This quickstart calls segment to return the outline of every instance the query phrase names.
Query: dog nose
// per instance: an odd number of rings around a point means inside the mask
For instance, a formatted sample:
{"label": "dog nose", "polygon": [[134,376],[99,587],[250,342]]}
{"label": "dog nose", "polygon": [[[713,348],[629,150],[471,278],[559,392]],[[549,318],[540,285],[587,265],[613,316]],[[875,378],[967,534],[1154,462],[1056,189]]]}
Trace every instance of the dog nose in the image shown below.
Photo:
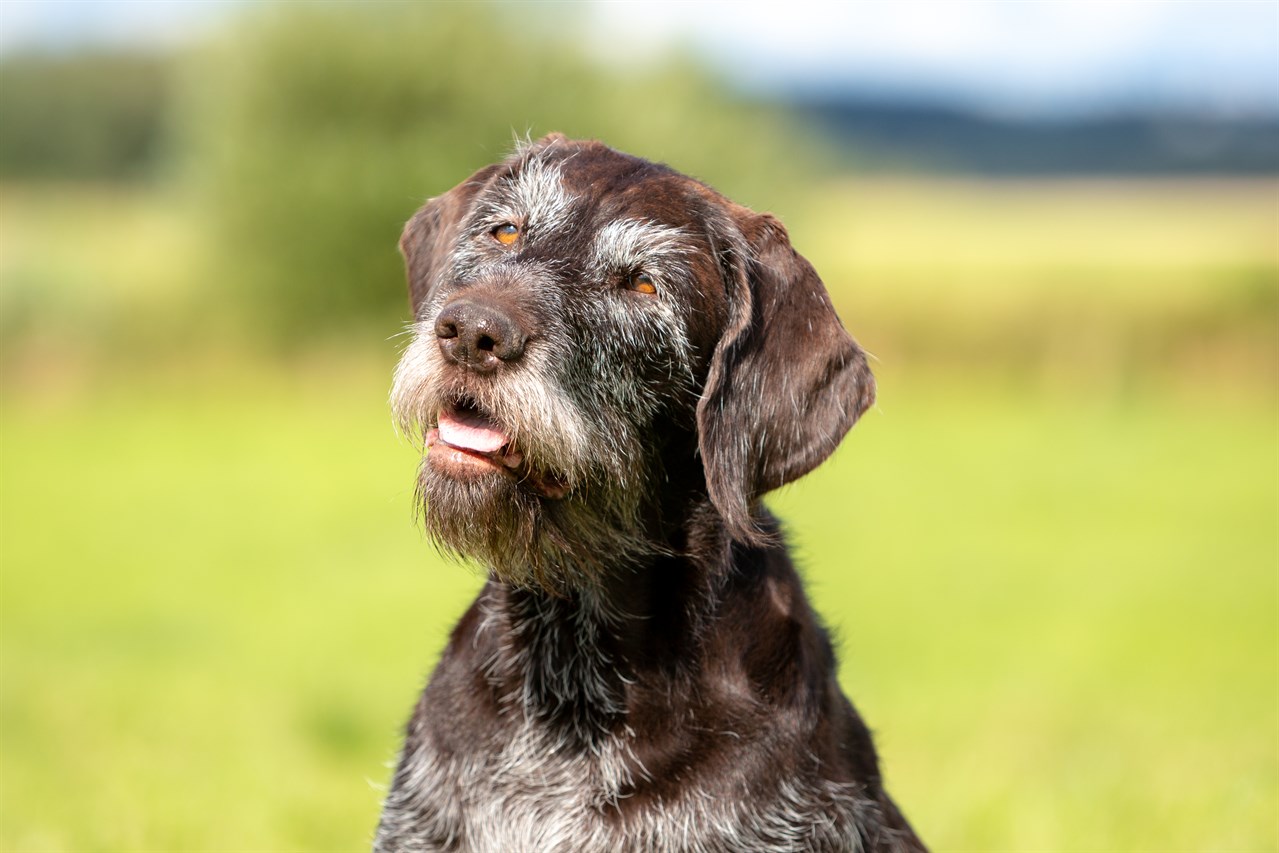
{"label": "dog nose", "polygon": [[468,298],[457,298],[450,302],[438,315],[435,326],[438,343],[445,357],[458,364],[480,372],[491,372],[502,363],[515,361],[523,354],[528,335],[510,312],[491,302]]}

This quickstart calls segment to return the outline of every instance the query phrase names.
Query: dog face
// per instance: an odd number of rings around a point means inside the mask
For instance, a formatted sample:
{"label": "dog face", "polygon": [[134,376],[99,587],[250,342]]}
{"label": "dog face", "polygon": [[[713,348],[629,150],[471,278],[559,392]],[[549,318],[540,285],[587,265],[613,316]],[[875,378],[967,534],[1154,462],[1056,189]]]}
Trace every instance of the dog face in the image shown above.
{"label": "dog face", "polygon": [[747,541],[757,537],[750,510],[758,495],[804,474],[826,457],[873,399],[874,386],[862,352],[842,328],[814,271],[792,248],[779,222],[731,203],[703,185],[667,168],[591,143],[551,135],[424,205],[408,224],[401,240],[415,316],[414,335],[396,371],[391,401],[405,432],[421,436],[426,450],[417,482],[427,530],[445,551],[487,562],[507,583],[562,591],[598,580],[599,565],[617,566],[672,547],[662,517],[674,483],[685,484],[686,497],[709,496],[730,535]]}

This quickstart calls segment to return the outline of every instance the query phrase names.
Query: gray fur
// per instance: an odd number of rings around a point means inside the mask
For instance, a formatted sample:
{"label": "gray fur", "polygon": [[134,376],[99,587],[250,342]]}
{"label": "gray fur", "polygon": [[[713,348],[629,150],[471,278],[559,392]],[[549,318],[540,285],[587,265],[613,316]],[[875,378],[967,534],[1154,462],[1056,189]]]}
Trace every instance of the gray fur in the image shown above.
{"label": "gray fur", "polygon": [[[456,630],[414,713],[374,843],[376,853],[543,853],[851,853],[923,849],[882,788],[869,732],[837,687],[833,651],[805,598],[774,521],[758,504],[757,481],[790,481],[826,456],[873,398],[873,381],[810,268],[792,251],[780,223],[735,205],[689,178],[597,145],[548,136],[419,210],[403,237],[416,318],[392,385],[391,404],[402,432],[425,443],[445,415],[473,414],[510,438],[500,456],[523,460],[469,476],[425,454],[416,483],[425,530],[443,553],[488,567],[488,584]],[[517,329],[520,344],[499,362],[462,358],[449,313],[486,305],[493,328]],[[627,286],[640,270],[652,280],[656,292]]]}

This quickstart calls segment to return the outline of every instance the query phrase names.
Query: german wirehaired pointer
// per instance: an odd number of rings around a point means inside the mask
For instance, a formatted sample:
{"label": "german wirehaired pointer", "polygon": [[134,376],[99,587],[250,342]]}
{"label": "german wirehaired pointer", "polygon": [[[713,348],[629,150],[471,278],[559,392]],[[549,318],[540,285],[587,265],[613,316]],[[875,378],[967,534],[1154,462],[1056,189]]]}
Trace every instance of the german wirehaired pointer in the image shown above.
{"label": "german wirehaired pointer", "polygon": [[844,851],[923,849],[883,787],[869,731],[839,688],[832,645],[805,597],[776,521],[760,503],[761,495],[805,474],[827,458],[875,396],[864,354],[843,328],[815,271],[791,246],[779,221],[734,204],[696,180],[601,145],[554,135],[528,145],[427,204],[408,222],[401,241],[415,316],[414,335],[397,368],[392,396],[399,422],[426,445],[418,482],[425,527],[442,550],[486,565],[488,582],[456,628],[412,716],[375,840],[375,850],[602,853],[665,851]]}

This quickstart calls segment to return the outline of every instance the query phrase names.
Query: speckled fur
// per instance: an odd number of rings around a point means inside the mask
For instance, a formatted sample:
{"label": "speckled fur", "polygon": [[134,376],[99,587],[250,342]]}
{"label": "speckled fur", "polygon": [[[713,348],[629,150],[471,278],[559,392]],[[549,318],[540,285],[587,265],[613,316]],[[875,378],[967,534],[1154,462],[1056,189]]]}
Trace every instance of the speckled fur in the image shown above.
{"label": "speckled fur", "polygon": [[[426,528],[443,551],[487,564],[490,580],[458,625],[413,713],[374,844],[376,851],[579,851],[583,853],[918,850],[923,847],[883,789],[870,733],[838,688],[832,646],[808,603],[777,524],[757,499],[822,462],[874,398],[864,354],[843,330],[815,273],[794,251],[777,221],[733,204],[693,179],[601,146],[553,136],[524,147],[418,211],[402,238],[417,322],[396,373],[391,402],[406,433],[420,436],[436,425],[441,407],[463,398],[503,425],[533,471],[526,482],[501,473],[461,483],[424,463],[418,479]],[[500,304],[529,335],[521,357],[479,376],[442,357],[434,320],[458,296]],[[490,237],[503,222],[520,227],[520,243],[503,250]],[[539,476],[553,476],[565,493],[552,499],[530,485]],[[656,284],[653,295],[627,287],[640,269]]]}

